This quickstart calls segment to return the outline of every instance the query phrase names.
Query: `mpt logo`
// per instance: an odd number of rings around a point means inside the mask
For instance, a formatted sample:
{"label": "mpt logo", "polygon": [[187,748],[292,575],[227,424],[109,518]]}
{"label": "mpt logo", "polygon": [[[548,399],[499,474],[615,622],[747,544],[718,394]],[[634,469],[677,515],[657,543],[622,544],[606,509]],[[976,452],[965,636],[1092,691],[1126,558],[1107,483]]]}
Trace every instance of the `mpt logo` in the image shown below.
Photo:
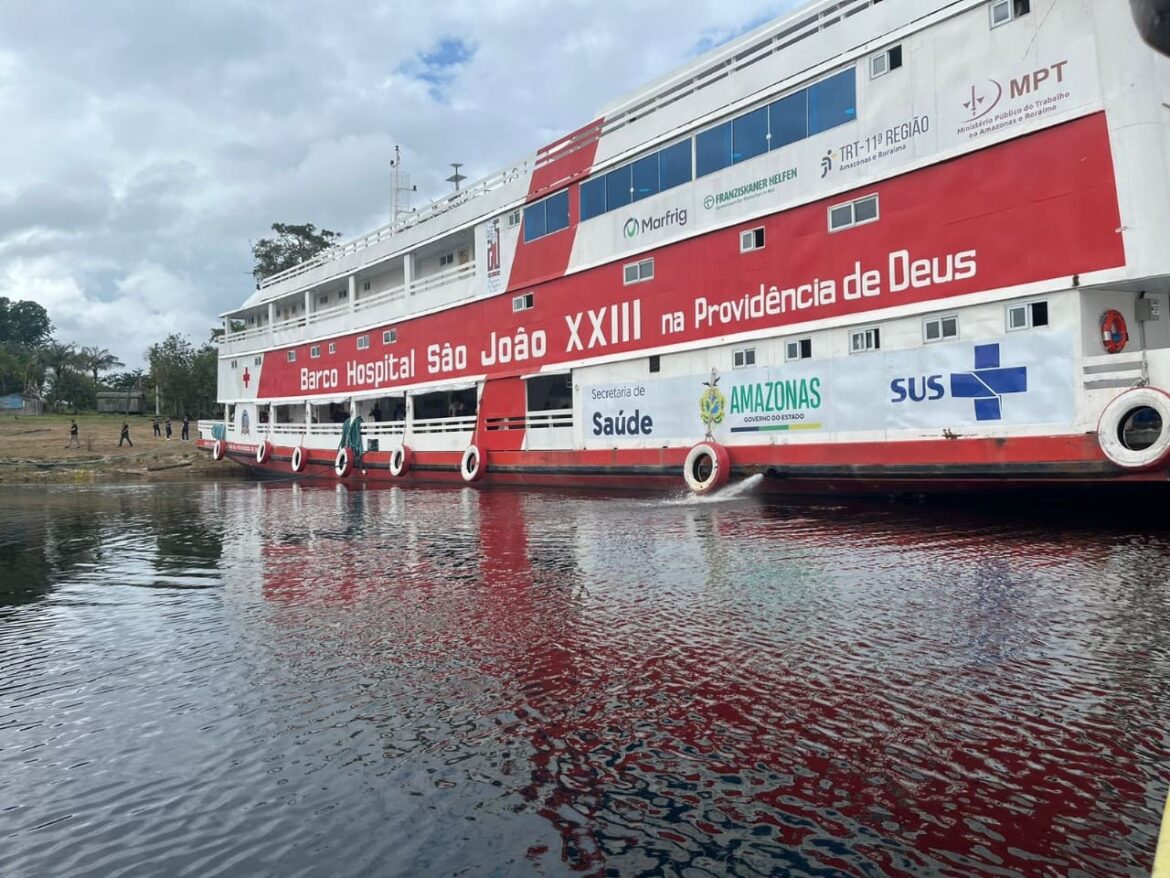
{"label": "mpt logo", "polygon": [[[974,369],[970,371],[951,373],[949,377],[949,391],[952,399],[972,399],[976,421],[1002,420],[1003,396],[1027,392],[1027,367],[1000,367],[1000,344],[975,345],[974,352]],[[947,385],[942,374],[918,377],[897,378],[891,382],[892,402],[931,402],[947,397]]]}

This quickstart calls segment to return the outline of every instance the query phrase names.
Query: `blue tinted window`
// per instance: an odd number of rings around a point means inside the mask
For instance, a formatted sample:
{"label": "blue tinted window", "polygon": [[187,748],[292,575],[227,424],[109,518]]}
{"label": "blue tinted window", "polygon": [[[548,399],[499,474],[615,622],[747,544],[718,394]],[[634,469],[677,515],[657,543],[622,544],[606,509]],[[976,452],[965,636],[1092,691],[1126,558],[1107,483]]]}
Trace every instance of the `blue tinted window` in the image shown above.
{"label": "blue tinted window", "polygon": [[610,172],[605,176],[606,186],[606,210],[613,210],[631,203],[631,169],[628,165]]}
{"label": "blue tinted window", "polygon": [[656,194],[659,190],[659,155],[655,153],[633,163],[632,170],[633,197],[635,201]]}
{"label": "blue tinted window", "polygon": [[546,235],[545,206],[544,201],[525,208],[524,213],[524,242],[529,242]]}
{"label": "blue tinted window", "polygon": [[703,176],[726,167],[732,163],[732,136],[731,123],[728,122],[709,130],[703,132],[696,136],[696,146],[697,176]]}
{"label": "blue tinted window", "polygon": [[582,183],[580,190],[580,212],[582,221],[600,215],[606,211],[605,192],[605,179],[603,175]]}
{"label": "blue tinted window", "polygon": [[770,148],[775,149],[806,138],[808,133],[807,122],[807,90],[802,90],[777,101],[770,106],[770,129],[771,133]]}
{"label": "blue tinted window", "polygon": [[740,162],[764,153],[768,150],[768,107],[763,107],[748,113],[733,120],[733,162]]}
{"label": "blue tinted window", "polygon": [[691,139],[687,139],[664,149],[659,154],[660,189],[663,191],[691,181],[692,177],[692,158]]}
{"label": "blue tinted window", "polygon": [[808,131],[810,136],[825,131],[856,118],[855,70],[851,68],[810,87],[808,91]]}
{"label": "blue tinted window", "polygon": [[550,234],[569,227],[569,206],[568,189],[550,197],[544,202],[546,210],[546,233]]}

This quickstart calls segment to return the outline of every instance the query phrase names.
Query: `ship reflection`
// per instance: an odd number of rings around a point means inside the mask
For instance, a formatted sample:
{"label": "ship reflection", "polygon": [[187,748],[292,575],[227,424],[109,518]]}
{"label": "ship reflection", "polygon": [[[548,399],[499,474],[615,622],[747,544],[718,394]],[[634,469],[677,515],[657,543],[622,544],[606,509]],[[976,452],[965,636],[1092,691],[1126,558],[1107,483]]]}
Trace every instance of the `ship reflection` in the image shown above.
{"label": "ship reflection", "polygon": [[[1104,874],[1140,866],[1146,841],[1129,837],[1157,800],[1167,747],[1141,732],[1166,718],[1133,719],[1136,705],[1163,704],[1158,619],[1165,619],[1166,546],[1155,537],[1146,556],[1130,535],[1020,528],[993,518],[865,507],[788,508],[749,500],[730,506],[682,506],[630,499],[462,489],[323,492],[295,487],[270,492],[260,525],[266,599],[293,612],[303,635],[306,612],[332,621],[306,651],[344,651],[366,677],[387,681],[382,698],[407,697],[409,705],[381,704],[387,755],[425,759],[429,751],[402,724],[421,715],[451,723],[427,734],[464,754],[467,775],[490,775],[554,827],[561,841],[559,860],[574,871],[669,874],[682,863],[705,861],[768,873],[994,874],[1077,867]],[[470,704],[491,724],[467,720]]]}

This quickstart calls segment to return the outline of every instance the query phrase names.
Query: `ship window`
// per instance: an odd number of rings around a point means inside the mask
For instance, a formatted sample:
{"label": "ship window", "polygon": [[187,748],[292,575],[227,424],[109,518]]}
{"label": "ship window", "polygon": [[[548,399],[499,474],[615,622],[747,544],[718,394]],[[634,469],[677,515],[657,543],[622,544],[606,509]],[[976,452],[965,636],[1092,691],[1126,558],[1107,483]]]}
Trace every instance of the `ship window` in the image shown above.
{"label": "ship window", "polygon": [[508,228],[513,228],[519,225],[521,220],[521,212],[519,209],[512,211],[507,215],[507,224]]}
{"label": "ship window", "polygon": [[991,4],[990,9],[991,27],[994,28],[1007,23],[1030,12],[1030,5],[1029,0],[995,0]]}
{"label": "ship window", "polygon": [[324,305],[328,303],[329,299],[328,294],[323,295],[319,296],[318,301],[320,305]]}
{"label": "ship window", "polygon": [[740,252],[747,252],[764,248],[765,236],[763,227],[753,229],[740,232]]}
{"label": "ship window", "polygon": [[292,363],[296,361],[296,350],[288,350],[287,353],[287,362]]}
{"label": "ship window", "polygon": [[513,297],[512,302],[512,309],[513,313],[527,310],[534,308],[534,293],[529,292],[525,294]]}
{"label": "ship window", "polygon": [[806,359],[810,359],[812,355],[812,342],[811,338],[788,340],[785,345],[785,357],[786,361],[792,361]]}
{"label": "ship window", "polygon": [[850,354],[872,351],[880,349],[880,329],[876,327],[869,328],[852,331],[850,334]]}
{"label": "ship window", "polygon": [[732,127],[730,121],[701,133],[696,136],[696,150],[697,176],[701,177],[719,170],[730,165],[732,161]]}
{"label": "ship window", "polygon": [[582,221],[598,216],[606,212],[606,179],[603,175],[582,183],[580,187],[580,212]]}
{"label": "ship window", "polygon": [[828,210],[829,231],[834,232],[862,224],[873,222],[879,219],[879,211],[878,196],[874,194],[854,201],[832,206]]}
{"label": "ship window", "polygon": [[397,340],[397,333],[396,329],[384,330],[382,341],[384,345],[394,344]]}
{"label": "ship window", "polygon": [[923,338],[925,342],[929,343],[958,338],[958,318],[954,315],[938,318],[929,318],[923,321]]}
{"label": "ship window", "polygon": [[658,193],[659,189],[659,157],[658,152],[636,161],[632,164],[632,178],[633,200],[636,201]]}
{"label": "ship window", "polygon": [[369,335],[358,336],[356,346],[358,350],[364,350],[370,348],[370,340]]}
{"label": "ship window", "polygon": [[[348,291],[344,289],[338,291],[338,299],[344,299],[348,297]],[[369,282],[368,281],[364,287],[368,290],[369,288]]]}
{"label": "ship window", "polygon": [[329,343],[328,348],[328,353],[332,355],[336,353],[336,343]]}
{"label": "ship window", "polygon": [[1019,305],[1009,306],[1007,310],[1007,327],[1008,331],[1047,326],[1049,322],[1048,306],[1046,301],[1038,301]]}
{"label": "ship window", "polygon": [[315,345],[310,348],[310,357],[316,359],[314,358],[319,358],[321,354],[321,350],[319,345]]}
{"label": "ship window", "polygon": [[808,92],[808,131],[810,136],[817,134],[856,119],[856,89],[854,68],[850,68],[809,87]]}
{"label": "ship window", "polygon": [[807,90],[803,90],[783,98],[769,106],[770,121],[770,149],[776,149],[806,138],[808,133],[807,122]]}
{"label": "ship window", "polygon": [[623,280],[626,285],[647,281],[653,279],[654,275],[654,260],[651,258],[634,263],[626,264],[623,268]]}
{"label": "ship window", "polygon": [[[370,291],[371,287],[371,282],[366,280],[363,284],[363,291]],[[345,298],[345,291],[341,291],[339,294],[339,297]]]}
{"label": "ship window", "polygon": [[548,235],[569,227],[569,205],[568,190],[563,190],[545,200],[546,214],[546,227]]}
{"label": "ship window", "polygon": [[748,347],[733,350],[733,368],[737,369],[750,367],[755,365],[756,359],[755,347]]}
{"label": "ship window", "polygon": [[630,166],[623,166],[605,175],[606,189],[606,211],[613,210],[629,204],[631,200],[632,173]]}
{"label": "ship window", "polygon": [[871,78],[876,78],[902,66],[902,47],[898,45],[872,56],[870,60]]}
{"label": "ship window", "polygon": [[238,360],[232,360],[231,363],[231,369],[234,370],[238,369]]}
{"label": "ship window", "polygon": [[439,263],[440,268],[452,265],[454,264],[454,253],[440,254]]}
{"label": "ship window", "polygon": [[661,364],[659,355],[654,355],[649,357],[648,366],[648,371],[651,373],[659,373]]}
{"label": "ship window", "polygon": [[691,142],[689,138],[664,149],[659,154],[660,158],[659,165],[660,190],[664,191],[692,181],[692,153]]}
{"label": "ship window", "polygon": [[732,152],[732,161],[738,163],[762,154],[768,151],[768,109],[766,106],[733,119]]}

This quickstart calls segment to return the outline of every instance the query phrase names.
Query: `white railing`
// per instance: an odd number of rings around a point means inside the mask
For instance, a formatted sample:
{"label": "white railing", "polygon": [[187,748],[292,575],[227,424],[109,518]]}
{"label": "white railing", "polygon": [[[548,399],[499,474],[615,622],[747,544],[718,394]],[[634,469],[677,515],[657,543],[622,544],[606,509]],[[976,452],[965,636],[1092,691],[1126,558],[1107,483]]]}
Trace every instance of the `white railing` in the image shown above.
{"label": "white railing", "polygon": [[476,270],[476,264],[474,260],[438,273],[414,280],[409,286],[409,294],[414,295],[463,279],[474,277]]}
{"label": "white railing", "polygon": [[399,436],[405,433],[406,425],[406,421],[388,422],[375,422],[363,421],[362,430],[363,436],[379,437],[382,436]]}
{"label": "white railing", "polygon": [[410,422],[410,433],[416,434],[470,432],[475,429],[477,419],[476,415],[417,420]]}
{"label": "white railing", "polygon": [[514,166],[492,175],[459,192],[433,202],[417,211],[405,215],[396,221],[346,243],[330,249],[305,262],[262,280],[260,284],[261,290],[300,276],[317,267],[383,242],[406,230],[436,217],[458,206],[494,191],[527,174],[528,162],[524,161]]}
{"label": "white railing", "polygon": [[[419,279],[408,285],[402,285],[355,301],[353,311],[360,313],[387,303],[474,278],[476,274],[476,262],[472,261]],[[270,332],[274,335],[285,330],[303,328],[349,314],[348,305],[341,305],[272,323],[269,327],[227,334],[224,339],[224,344],[234,344],[262,336],[266,342]]]}
{"label": "white railing", "polygon": [[406,294],[406,288],[404,284],[364,297],[359,297],[354,304],[355,313],[388,303],[405,298]]}
{"label": "white railing", "polygon": [[567,427],[573,427],[573,409],[568,409],[534,412],[528,412],[526,416],[526,424],[529,429],[545,429]]}

